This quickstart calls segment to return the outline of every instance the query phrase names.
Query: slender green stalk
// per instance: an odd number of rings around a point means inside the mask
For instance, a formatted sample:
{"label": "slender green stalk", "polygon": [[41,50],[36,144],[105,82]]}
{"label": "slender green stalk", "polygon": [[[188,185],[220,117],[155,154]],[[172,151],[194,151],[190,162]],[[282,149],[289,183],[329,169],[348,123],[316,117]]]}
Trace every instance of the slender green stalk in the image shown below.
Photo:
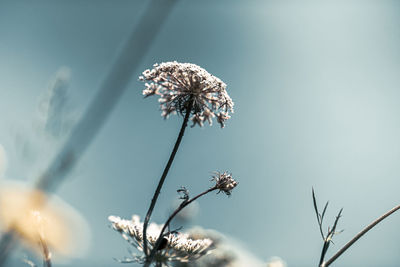
{"label": "slender green stalk", "polygon": [[217,186],[215,186],[201,193],[189,200],[182,202],[178,208],[170,215],[163,227],[156,242],[151,251],[147,261],[144,267],[146,267],[150,265],[157,251],[157,249],[160,245],[166,229],[169,225],[170,223],[177,214],[187,206],[202,196],[211,192],[218,189]]}
{"label": "slender green stalk", "polygon": [[172,151],[169,159],[165,167],[162,175],[159,181],[158,185],[154,194],[149,208],[144,221],[143,232],[143,247],[145,255],[148,256],[150,252],[148,251],[147,236],[147,230],[148,224],[156,203],[162,187],[175,156],[177,152],[185,131],[193,105],[193,101],[190,101],[188,107],[186,108],[186,112],[179,134]]}
{"label": "slender green stalk", "polygon": [[326,267],[330,265],[358,240],[360,238],[379,223],[389,216],[395,212],[400,209],[400,205],[398,205],[381,216],[375,220],[369,225],[366,227],[353,238],[345,245],[333,256],[327,261],[321,264],[320,266],[322,267]]}

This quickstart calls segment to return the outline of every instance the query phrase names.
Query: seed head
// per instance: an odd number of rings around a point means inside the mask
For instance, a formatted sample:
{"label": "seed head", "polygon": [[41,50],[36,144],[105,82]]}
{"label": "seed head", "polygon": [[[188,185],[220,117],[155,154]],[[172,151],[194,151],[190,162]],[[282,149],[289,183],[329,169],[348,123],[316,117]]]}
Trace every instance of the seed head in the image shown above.
{"label": "seed head", "polygon": [[237,186],[238,182],[235,181],[230,173],[226,172],[221,173],[219,172],[215,172],[215,176],[214,174],[212,180],[216,182],[216,188],[220,190],[219,191],[218,193],[222,191],[224,193],[229,196],[230,194],[231,196],[231,191]]}
{"label": "seed head", "polygon": [[139,80],[147,82],[142,94],[146,97],[153,95],[159,95],[160,107],[162,111],[162,115],[165,119],[172,113],[178,112],[182,115],[186,113],[189,106],[192,106],[191,111],[193,115],[191,119],[193,123],[192,128],[196,125],[203,126],[203,121],[208,121],[211,126],[213,117],[217,117],[217,121],[223,129],[226,120],[230,118],[228,112],[233,113],[233,102],[226,91],[226,84],[197,65],[188,63],[180,63],[173,61],[154,65],[154,68],[145,70]]}

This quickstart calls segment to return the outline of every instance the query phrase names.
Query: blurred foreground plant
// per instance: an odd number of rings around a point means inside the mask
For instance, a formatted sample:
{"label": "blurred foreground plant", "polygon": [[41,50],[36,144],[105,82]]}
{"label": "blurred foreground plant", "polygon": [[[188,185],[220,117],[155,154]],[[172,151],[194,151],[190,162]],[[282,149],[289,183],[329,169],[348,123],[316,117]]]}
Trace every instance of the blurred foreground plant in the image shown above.
{"label": "blurred foreground plant", "polygon": [[[38,190],[32,190],[26,184],[7,181],[2,181],[0,189],[0,228],[1,232],[8,233],[12,232],[17,235],[24,245],[44,258],[44,266],[51,266],[52,250],[58,257],[83,255],[88,248],[89,240],[89,228],[81,215],[69,205],[55,196],[49,196]],[[44,204],[48,197],[52,199]],[[6,247],[1,249],[7,250]]]}
{"label": "blurred foreground plant", "polygon": [[[215,185],[192,198],[190,198],[188,190],[183,187],[176,191],[182,194],[181,198],[182,202],[168,218],[162,226],[153,223],[149,224],[147,236],[144,236],[144,223],[141,223],[139,216],[134,215],[131,220],[124,220],[115,216],[110,216],[108,221],[111,221],[114,229],[121,233],[126,240],[140,251],[144,252],[144,244],[148,243],[149,255],[137,255],[133,254],[133,258],[126,258],[120,262],[126,263],[135,261],[146,265],[154,261],[157,266],[167,265],[178,262],[190,262],[199,258],[204,255],[208,254],[214,247],[213,240],[206,238],[189,238],[188,234],[181,233],[176,230],[172,231],[166,231],[169,227],[172,220],[176,217],[179,212],[199,198],[213,191],[222,192],[229,196],[232,190],[237,186],[237,182],[233,179],[231,175],[226,172],[215,172],[212,181],[215,181]],[[149,262],[149,258],[152,260]]]}
{"label": "blurred foreground plant", "polygon": [[[34,188],[26,183],[18,183],[12,180],[6,179],[0,182],[0,229],[3,234],[0,243],[0,266],[12,249],[14,240],[18,239],[30,249],[43,256],[43,266],[50,267],[52,255],[50,249],[58,256],[64,257],[69,256],[83,255],[88,246],[89,236],[89,228],[81,215],[62,200],[43,190]],[[44,96],[39,103],[39,117],[35,116],[32,123],[34,128],[23,132],[16,141],[17,163],[22,176],[29,177],[39,169],[34,163],[41,163],[45,162],[49,152],[55,149],[63,139],[72,125],[71,113],[68,107],[69,101],[67,92],[70,74],[70,70],[65,67],[61,67],[50,81]],[[4,148],[0,145],[0,179],[6,167],[7,159]],[[79,234],[80,240],[75,239]],[[32,157],[26,158],[27,154]],[[26,164],[27,169],[23,168]]]}
{"label": "blurred foreground plant", "polygon": [[[139,65],[142,59],[148,50],[152,41],[171,10],[178,0],[150,0],[147,7],[128,38],[114,62],[108,74],[104,79],[96,95],[77,124],[71,131],[64,144],[42,174],[37,178],[33,191],[37,190],[44,193],[53,192],[58,188],[73,168],[105,121],[125,89],[130,80],[132,74]],[[12,249],[16,242],[16,234],[12,228],[0,235],[0,266],[2,266],[10,255]],[[56,135],[60,131],[55,131]],[[45,205],[45,201],[41,204]]]}

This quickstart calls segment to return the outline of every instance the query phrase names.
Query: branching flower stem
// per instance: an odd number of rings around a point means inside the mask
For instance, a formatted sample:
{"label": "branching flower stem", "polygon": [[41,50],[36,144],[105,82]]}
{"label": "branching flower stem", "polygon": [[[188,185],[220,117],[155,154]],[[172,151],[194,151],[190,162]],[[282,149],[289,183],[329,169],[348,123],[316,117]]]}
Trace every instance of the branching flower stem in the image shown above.
{"label": "branching flower stem", "polygon": [[400,209],[400,205],[398,205],[381,216],[372,222],[371,224],[366,227],[345,245],[333,256],[327,261],[321,264],[321,267],[326,267],[330,265],[358,240],[360,238],[379,223],[389,216],[395,212]]}
{"label": "branching flower stem", "polygon": [[177,152],[183,136],[192,110],[193,105],[193,101],[190,101],[188,106],[187,106],[185,115],[179,134],[174,146],[169,159],[166,165],[155,192],[153,197],[149,208],[144,221],[143,232],[143,246],[145,255],[148,256],[150,252],[148,251],[147,238],[147,229],[149,222],[151,216],[159,195],[162,187],[175,156]]}
{"label": "branching flower stem", "polygon": [[148,267],[151,263],[154,257],[158,247],[159,247],[161,243],[166,229],[170,224],[174,217],[183,209],[194,201],[203,196],[213,191],[218,189],[218,186],[214,186],[192,198],[188,200],[183,201],[179,206],[169,217],[164,225],[156,242],[154,246],[152,251],[151,251],[146,263],[143,267]]}

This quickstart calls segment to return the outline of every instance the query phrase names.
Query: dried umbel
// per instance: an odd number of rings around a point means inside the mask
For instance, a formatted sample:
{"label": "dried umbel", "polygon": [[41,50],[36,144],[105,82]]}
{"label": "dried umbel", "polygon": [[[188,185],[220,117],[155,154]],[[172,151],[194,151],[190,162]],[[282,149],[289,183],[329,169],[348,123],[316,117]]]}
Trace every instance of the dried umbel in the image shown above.
{"label": "dried umbel", "polygon": [[223,129],[226,120],[230,118],[229,112],[233,113],[233,102],[226,91],[226,84],[197,65],[188,63],[179,63],[175,61],[158,64],[155,64],[153,69],[144,71],[142,76],[138,78],[142,81],[147,81],[143,94],[146,97],[153,95],[160,95],[159,103],[162,111],[162,115],[165,119],[172,113],[178,112],[183,115],[189,110],[193,114],[191,118],[193,125],[203,126],[204,121],[208,121],[211,126],[212,118],[216,117],[217,121]]}
{"label": "dried umbel", "polygon": [[230,173],[226,172],[221,173],[219,172],[215,172],[215,173],[213,176],[212,180],[216,182],[216,188],[219,189],[219,192],[223,191],[222,192],[229,196],[230,195],[232,190],[237,186],[238,182],[235,181]]}
{"label": "dried umbel", "polygon": [[[163,241],[157,249],[154,260],[155,264],[163,264],[169,266],[169,263],[176,262],[187,262],[198,259],[200,257],[208,253],[212,248],[212,241],[208,238],[196,240],[189,238],[187,234],[179,233],[167,233],[163,238]],[[122,234],[122,235],[131,245],[135,246],[138,250],[143,251],[143,224],[140,220],[139,216],[134,215],[131,220],[125,220],[115,216],[111,216],[108,218],[112,223],[113,228]],[[147,240],[152,250],[163,227],[154,223],[151,223],[148,228],[147,235]],[[145,261],[145,256],[134,256],[133,259],[126,260],[123,262],[136,261],[142,263]]]}

